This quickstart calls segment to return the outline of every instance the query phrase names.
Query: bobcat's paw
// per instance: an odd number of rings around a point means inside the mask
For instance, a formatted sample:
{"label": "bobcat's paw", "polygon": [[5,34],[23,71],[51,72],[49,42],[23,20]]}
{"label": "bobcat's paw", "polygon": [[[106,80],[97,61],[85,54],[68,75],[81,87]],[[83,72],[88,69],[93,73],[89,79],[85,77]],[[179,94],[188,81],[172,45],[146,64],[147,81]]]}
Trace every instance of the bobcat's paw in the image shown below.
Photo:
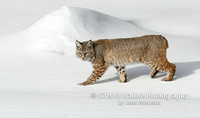
{"label": "bobcat's paw", "polygon": [[87,81],[80,83],[77,84],[80,85],[84,86],[93,84],[93,82]]}
{"label": "bobcat's paw", "polygon": [[120,83],[126,83],[128,81],[126,80],[122,80],[124,81],[120,80],[116,80]]}
{"label": "bobcat's paw", "polygon": [[150,77],[153,79],[156,75],[155,73],[150,73]]}
{"label": "bobcat's paw", "polygon": [[163,81],[171,81],[173,80],[166,77],[161,80]]}
{"label": "bobcat's paw", "polygon": [[150,73],[150,77],[153,78],[154,78],[159,71],[155,70],[152,70]]}

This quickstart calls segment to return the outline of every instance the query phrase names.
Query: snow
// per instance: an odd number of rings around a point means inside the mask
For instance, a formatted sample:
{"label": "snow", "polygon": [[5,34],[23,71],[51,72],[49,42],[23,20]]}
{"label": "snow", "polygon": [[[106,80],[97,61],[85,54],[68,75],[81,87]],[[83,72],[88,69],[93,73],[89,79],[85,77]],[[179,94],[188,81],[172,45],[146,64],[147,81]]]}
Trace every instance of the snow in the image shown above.
{"label": "snow", "polygon": [[149,34],[149,32],[148,31],[138,27],[134,24],[130,23],[114,17],[110,16],[104,14],[99,12],[81,8],[63,7],[59,9],[54,11],[55,12],[50,13],[27,29],[26,31],[31,40],[35,40],[31,43],[32,45],[34,41],[38,44],[35,44],[37,48],[39,47],[45,49],[43,50],[47,50],[62,53],[70,53],[69,49],[67,48],[71,47],[75,46],[74,45],[75,40],[78,40],[82,41],[90,39],[99,39],[107,37],[108,38],[127,37],[135,36],[139,36],[143,34]]}
{"label": "snow", "polygon": [[190,37],[199,38],[200,36],[198,29],[200,26],[200,17],[199,12],[195,11],[192,10],[192,11],[183,10],[174,12],[171,9],[171,12],[169,12],[155,13],[142,19],[136,20],[136,22],[138,25],[139,26],[144,27],[144,28],[159,32],[181,36]]}
{"label": "snow", "polygon": [[[199,111],[200,107],[200,81],[200,60],[199,45],[200,43],[198,29],[200,25],[199,20],[199,2],[196,0],[192,1],[171,0],[165,1],[153,0],[149,1],[139,0],[127,0],[126,2],[123,0],[114,1],[96,0],[81,1],[75,0],[57,0],[59,1],[47,0],[34,1],[28,0],[20,0],[16,3],[11,0],[0,1],[1,8],[0,37],[0,117],[5,118],[63,118],[70,117],[75,118],[108,117],[106,118],[114,117],[118,118],[127,117],[143,118],[144,117],[153,118],[157,117],[164,118],[172,117],[173,118],[186,117],[198,118],[200,115]],[[155,79],[150,79],[149,75],[150,69],[142,64],[127,66],[128,82],[123,84],[116,82],[119,78],[115,69],[111,66],[103,77],[93,85],[87,86],[79,86],[77,83],[84,81],[92,71],[92,67],[90,63],[79,60],[75,55],[75,40],[85,41],[90,39],[95,40],[102,38],[135,37],[148,34],[160,34],[166,37],[169,43],[169,47],[167,54],[169,60],[177,65],[177,72],[173,82],[166,82],[160,81],[166,73],[159,73]],[[188,96],[187,100],[180,99],[176,100],[172,99],[168,100],[162,99],[101,99],[97,97],[101,93],[115,94],[126,93],[128,94],[135,93],[143,95],[147,93],[169,95],[183,94]],[[159,102],[161,105],[128,105],[127,102]],[[91,95],[96,94],[96,98],[92,98]]]}

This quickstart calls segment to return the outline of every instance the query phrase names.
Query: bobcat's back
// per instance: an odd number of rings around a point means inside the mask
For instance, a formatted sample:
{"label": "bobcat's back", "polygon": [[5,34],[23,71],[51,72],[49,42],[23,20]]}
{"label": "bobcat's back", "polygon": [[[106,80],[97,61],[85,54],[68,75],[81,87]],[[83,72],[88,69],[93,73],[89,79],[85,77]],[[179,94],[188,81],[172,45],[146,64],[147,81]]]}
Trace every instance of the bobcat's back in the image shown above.
{"label": "bobcat's back", "polygon": [[166,49],[168,48],[168,43],[164,36],[158,35],[146,35],[146,36],[131,38],[110,39],[105,39],[94,41],[94,43],[96,55],[97,59],[99,56],[103,57],[104,61],[109,65],[124,65],[134,63],[146,63],[153,60],[160,59],[161,56],[165,56],[162,58],[165,58]]}

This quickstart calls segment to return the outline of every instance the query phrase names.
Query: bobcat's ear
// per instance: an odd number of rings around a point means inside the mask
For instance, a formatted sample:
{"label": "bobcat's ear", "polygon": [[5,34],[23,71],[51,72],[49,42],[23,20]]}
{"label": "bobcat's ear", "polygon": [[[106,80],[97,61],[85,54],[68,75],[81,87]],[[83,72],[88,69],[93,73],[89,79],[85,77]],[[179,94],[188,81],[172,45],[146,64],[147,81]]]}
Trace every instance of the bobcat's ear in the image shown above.
{"label": "bobcat's ear", "polygon": [[87,44],[87,48],[89,49],[93,48],[93,44],[92,40],[89,40]]}
{"label": "bobcat's ear", "polygon": [[77,49],[78,48],[82,46],[81,41],[80,43],[77,39],[75,42],[76,44]]}

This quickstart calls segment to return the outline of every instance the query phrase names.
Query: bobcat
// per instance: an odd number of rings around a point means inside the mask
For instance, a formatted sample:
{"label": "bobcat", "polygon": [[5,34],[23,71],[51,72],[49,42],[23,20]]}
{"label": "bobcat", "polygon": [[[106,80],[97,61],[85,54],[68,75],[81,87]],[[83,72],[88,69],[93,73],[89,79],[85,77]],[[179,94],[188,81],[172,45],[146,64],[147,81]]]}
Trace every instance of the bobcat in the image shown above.
{"label": "bobcat", "polygon": [[148,66],[153,69],[152,70],[149,75],[153,78],[160,71],[162,71],[167,72],[167,76],[161,80],[166,81],[171,81],[173,77],[175,74],[176,69],[176,65],[169,62],[168,61],[166,57],[166,50],[168,47],[168,42],[165,37],[164,37],[160,35],[145,35],[145,36],[130,38],[108,39],[102,39],[95,41],[91,41],[91,40],[83,42],[80,42],[76,40],[76,56],[84,61],[87,61],[91,62],[93,66],[93,70],[91,74],[87,80],[81,83],[78,84],[81,85],[89,85],[94,83],[98,79],[102,76],[109,66],[113,65],[117,70],[120,78],[118,82],[127,82],[127,76],[125,68],[125,65],[129,64],[138,63],[143,63]]}

